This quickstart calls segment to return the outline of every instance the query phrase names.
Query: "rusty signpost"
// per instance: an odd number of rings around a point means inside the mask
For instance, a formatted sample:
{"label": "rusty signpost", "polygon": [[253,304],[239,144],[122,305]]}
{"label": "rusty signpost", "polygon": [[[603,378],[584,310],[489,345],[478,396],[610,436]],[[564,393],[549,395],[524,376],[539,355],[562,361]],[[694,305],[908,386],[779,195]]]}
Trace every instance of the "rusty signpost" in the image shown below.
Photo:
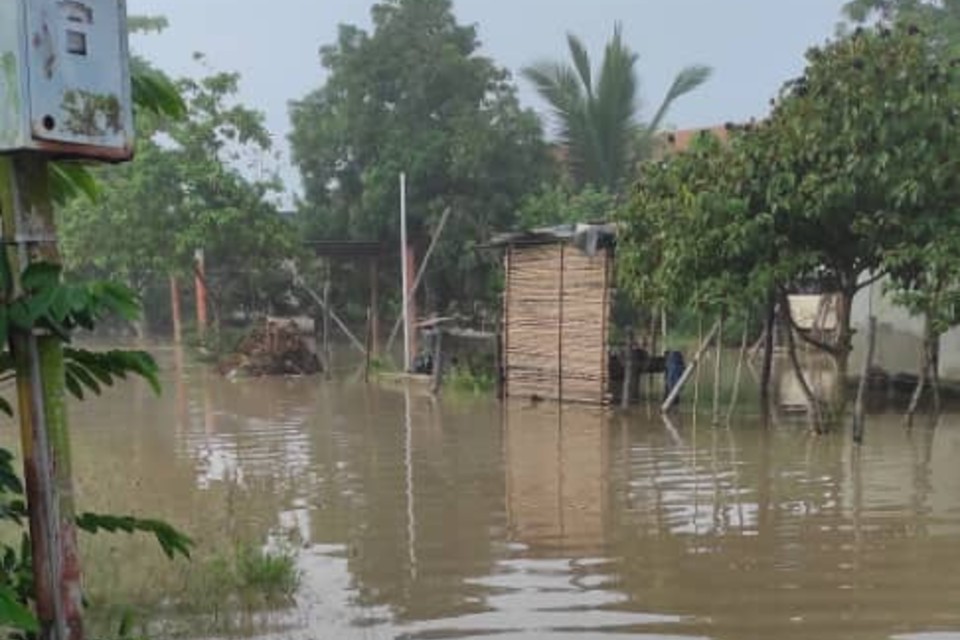
{"label": "rusty signpost", "polygon": [[[133,121],[124,0],[5,0],[0,3],[0,210],[2,214],[2,258],[10,276],[7,302],[23,294],[19,277],[30,263],[60,263],[50,190],[50,162],[61,159],[115,161],[129,160],[133,147]],[[79,640],[83,638],[81,576],[77,542],[68,427],[65,408],[64,363],[61,338],[49,333],[11,329],[9,340],[16,370],[18,403],[31,536],[36,608],[42,640]]]}

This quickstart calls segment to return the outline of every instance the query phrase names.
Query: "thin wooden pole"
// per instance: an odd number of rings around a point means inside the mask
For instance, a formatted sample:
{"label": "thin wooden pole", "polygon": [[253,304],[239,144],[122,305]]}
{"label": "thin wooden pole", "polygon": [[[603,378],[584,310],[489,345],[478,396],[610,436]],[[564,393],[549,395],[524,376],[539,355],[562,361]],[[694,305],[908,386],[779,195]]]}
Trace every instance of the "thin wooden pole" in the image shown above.
{"label": "thin wooden pole", "polygon": [[634,350],[634,334],[632,328],[628,333],[627,342],[624,355],[624,371],[623,386],[621,400],[621,407],[626,410],[631,406],[632,400],[632,387],[635,363]]}
{"label": "thin wooden pole", "polygon": [[[350,341],[355,348],[362,354],[365,355],[366,351],[363,344],[350,330],[334,310],[330,307],[330,317],[336,325]],[[295,280],[295,284],[308,294],[320,307],[322,312],[327,307],[322,297],[304,283],[301,277],[297,276]]]}
{"label": "thin wooden pole", "polygon": [[[694,393],[693,408],[694,420],[696,420],[699,408],[700,390],[701,370],[698,366],[696,373],[694,383]],[[698,342],[703,344],[704,340],[703,318],[698,314]]]}
{"label": "thin wooden pole", "polygon": [[559,321],[558,322],[558,399],[561,404],[564,396],[563,389],[563,376],[564,366],[563,345],[564,311],[565,275],[565,244],[561,243],[559,246],[560,252],[560,266],[558,312]]}
{"label": "thin wooden pole", "polygon": [[685,385],[688,381],[694,371],[698,368],[700,361],[716,335],[719,329],[719,320],[700,345],[698,350],[689,364],[675,387],[673,388],[661,407],[662,412],[667,412],[673,405]]}
{"label": "thin wooden pole", "polygon": [[499,391],[500,400],[506,400],[510,394],[510,353],[511,313],[510,306],[512,282],[511,278],[512,268],[512,247],[507,246],[504,258],[505,283],[502,298],[502,313],[498,320],[500,325],[498,330],[499,342],[498,346],[500,356],[499,379],[501,387]]}
{"label": "thin wooden pole", "polygon": [[739,400],[743,368],[748,356],[748,344],[750,324],[748,320],[744,325],[740,352],[736,369],[733,389],[730,403],[726,418],[726,422],[729,424]]}
{"label": "thin wooden pole", "polygon": [[173,329],[173,336],[174,344],[179,345],[182,341],[182,324],[179,283],[178,279],[175,275],[171,275],[169,279],[171,302],[171,313]]}
{"label": "thin wooden pole", "polygon": [[402,310],[401,314],[404,332],[404,372],[410,372],[412,363],[411,344],[411,330],[409,314],[409,291],[408,254],[406,187],[406,173],[400,173],[400,224],[401,230],[400,249],[402,284]]}
{"label": "thin wooden pole", "polygon": [[[655,311],[651,313],[650,322],[650,340],[648,362],[660,356],[660,349],[658,337],[659,333],[658,321],[660,316],[659,311]],[[647,395],[648,401],[653,398],[654,378],[652,367],[648,367],[647,376]]]}
{"label": "thin wooden pole", "polygon": [[373,356],[380,357],[380,333],[379,310],[379,259],[375,258],[368,261],[370,297],[370,339],[367,351],[372,353]]}
{"label": "thin wooden pole", "polygon": [[713,397],[713,424],[717,426],[720,422],[720,399],[722,371],[722,359],[723,339],[724,319],[721,315],[717,338],[715,342],[715,359]]}
{"label": "thin wooden pole", "polygon": [[365,383],[369,382],[371,366],[371,359],[373,351],[374,330],[373,325],[374,315],[372,307],[368,307],[366,316],[367,320],[366,329],[366,354],[364,360],[363,379]]}
{"label": "thin wooden pole", "polygon": [[[34,598],[41,629],[39,637],[45,640],[83,640],[81,567],[77,542],[71,460],[64,385],[65,374],[62,344],[57,336],[10,328],[10,341],[16,374],[24,472],[31,540]],[[23,295],[20,282],[21,270],[35,262],[60,264],[53,210],[49,187],[48,163],[41,155],[23,155],[0,159],[0,207],[2,211],[5,254],[12,290],[4,293],[13,298]]]}
{"label": "thin wooden pole", "polygon": [[208,324],[207,290],[205,276],[205,256],[202,248],[195,251],[195,263],[194,267],[195,273],[196,317],[197,323],[197,332],[201,337],[205,335]]}
{"label": "thin wooden pole", "polygon": [[869,374],[873,364],[876,342],[877,317],[871,316],[869,320],[868,337],[868,349],[866,358],[864,362],[859,385],[854,416],[853,439],[856,444],[863,444],[865,425],[865,397],[869,378]]}
{"label": "thin wooden pole", "polygon": [[325,377],[329,380],[332,379],[332,373],[333,363],[330,336],[331,307],[330,303],[331,285],[331,266],[328,259],[324,265],[324,280],[322,293],[323,297],[323,327],[322,331],[323,341],[322,347],[327,365],[324,372]]}
{"label": "thin wooden pole", "polygon": [[[447,208],[443,213],[426,252],[417,271],[416,277],[413,282],[411,290],[411,295],[415,295],[418,291],[437,244],[444,230],[451,213],[453,209]],[[403,322],[403,315],[401,314],[394,323],[387,341],[386,350],[390,352]],[[406,285],[404,285],[404,291],[406,291]]]}
{"label": "thin wooden pole", "polygon": [[442,379],[443,375],[442,368],[442,341],[443,331],[439,324],[435,328],[435,333],[433,349],[433,369],[432,392],[435,395],[439,394],[442,386]]}

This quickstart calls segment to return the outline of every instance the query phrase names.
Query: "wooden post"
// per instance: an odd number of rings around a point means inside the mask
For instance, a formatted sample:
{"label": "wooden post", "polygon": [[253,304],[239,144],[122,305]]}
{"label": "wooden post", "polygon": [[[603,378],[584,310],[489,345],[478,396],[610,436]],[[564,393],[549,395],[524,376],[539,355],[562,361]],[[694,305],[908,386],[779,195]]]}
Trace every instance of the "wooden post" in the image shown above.
{"label": "wooden post", "polygon": [[[408,288],[404,293],[406,301],[406,311],[408,323],[405,332],[405,338],[408,344],[409,362],[404,364],[408,369],[408,374],[412,369],[413,363],[417,355],[418,350],[417,327],[416,329],[418,315],[414,283],[408,279],[407,284]],[[415,250],[412,244],[408,244],[405,251],[406,269],[407,273],[416,273],[416,257]]]}
{"label": "wooden post", "polygon": [[323,287],[323,314],[322,318],[323,324],[322,334],[323,340],[322,348],[327,365],[325,369],[325,376],[328,380],[332,378],[332,369],[333,365],[331,344],[330,339],[330,322],[331,316],[330,312],[331,272],[331,266],[329,261],[325,261],[324,268],[325,277]]}
{"label": "wooden post", "polygon": [[[660,311],[655,311],[651,313],[650,324],[650,340],[648,357],[650,361],[660,356],[659,331],[658,322],[660,315]],[[654,398],[654,375],[650,367],[648,367],[647,378],[647,395],[648,399]]]}
{"label": "wooden post", "polygon": [[[30,528],[35,602],[42,640],[79,640],[83,639],[81,572],[76,533],[69,436],[65,403],[63,350],[60,339],[48,333],[18,331],[10,328],[10,342],[16,373],[25,483]],[[0,159],[0,209],[3,215],[3,238],[6,248],[4,256],[11,278],[12,290],[4,293],[14,297],[22,295],[20,280],[22,270],[33,262],[60,263],[52,203],[50,198],[48,164],[42,155],[23,154]]]}
{"label": "wooden post", "polygon": [[[411,295],[415,295],[419,289],[431,258],[452,212],[451,208],[447,208],[441,217],[440,221],[422,260],[412,284],[407,283],[403,285],[404,291],[410,291]],[[404,316],[402,312],[397,319],[388,337],[386,348],[387,352],[391,351],[398,332],[402,325],[404,320]],[[407,246],[406,240],[402,246]],[[406,261],[402,265],[407,266]]]}
{"label": "wooden post", "polygon": [[196,305],[197,329],[198,335],[204,336],[208,325],[207,291],[205,280],[205,258],[203,249],[197,249],[195,253],[195,283]]}
{"label": "wooden post", "polygon": [[727,423],[729,424],[737,405],[739,398],[743,368],[744,364],[748,357],[748,344],[750,324],[749,319],[744,325],[740,352],[736,369],[734,383],[731,400],[726,418]]}
{"label": "wooden post", "polygon": [[561,404],[563,403],[563,379],[564,365],[563,346],[564,312],[565,276],[565,244],[559,243],[560,259],[560,264],[559,268],[560,274],[559,280],[558,319],[558,399]]}
{"label": "wooden post", "polygon": [[435,332],[433,350],[433,377],[431,390],[435,396],[440,392],[442,385],[442,340],[443,332],[441,327],[438,323],[435,327]]}
{"label": "wooden post", "polygon": [[373,326],[375,313],[372,306],[367,309],[366,344],[366,352],[364,364],[363,377],[365,383],[369,383],[369,378],[371,366],[371,359],[373,351],[374,330]]}
{"label": "wooden post", "polygon": [[178,278],[174,275],[169,276],[171,303],[171,313],[173,329],[173,338],[174,344],[179,345],[182,341],[182,321],[181,312],[179,283]]}
{"label": "wooden post", "polygon": [[699,365],[699,363],[707,349],[719,330],[719,320],[700,345],[698,350],[689,364],[675,387],[673,388],[661,407],[662,412],[666,412],[670,409],[694,371]]}
{"label": "wooden post", "polygon": [[869,379],[869,374],[872,367],[875,352],[877,320],[876,316],[870,316],[869,320],[868,335],[868,349],[866,358],[864,362],[859,385],[854,415],[853,438],[854,442],[859,445],[863,443],[865,424],[865,397]]}
{"label": "wooden post", "polygon": [[372,351],[373,356],[379,358],[380,354],[379,297],[379,259],[374,258],[368,261],[370,297],[370,338],[368,346],[368,352]]}
{"label": "wooden post", "polygon": [[633,342],[634,344],[634,336],[632,328],[628,333],[627,346],[626,344],[624,363],[624,376],[621,400],[621,407],[626,410],[631,406],[632,400],[632,394],[633,376],[635,364]]}
{"label": "wooden post", "polygon": [[499,315],[496,316],[494,336],[495,334],[494,357],[495,393],[498,401],[503,401],[505,397],[505,376],[503,366],[504,359],[503,354],[504,346],[502,322]]}
{"label": "wooden post", "polygon": [[721,315],[716,344],[716,358],[714,374],[713,401],[713,421],[714,425],[718,425],[720,421],[720,396],[721,390],[723,335],[724,319]]}

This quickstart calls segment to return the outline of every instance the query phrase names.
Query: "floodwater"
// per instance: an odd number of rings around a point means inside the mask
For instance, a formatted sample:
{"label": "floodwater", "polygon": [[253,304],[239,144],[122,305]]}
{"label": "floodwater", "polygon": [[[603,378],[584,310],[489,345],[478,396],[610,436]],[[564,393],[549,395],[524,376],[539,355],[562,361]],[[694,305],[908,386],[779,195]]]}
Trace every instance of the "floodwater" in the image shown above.
{"label": "floodwater", "polygon": [[[943,640],[960,638],[960,416],[906,432],[897,416],[871,418],[865,446],[857,452],[845,434],[813,439],[800,421],[764,425],[749,417],[716,429],[705,416],[669,424],[642,411],[626,417],[585,410],[515,404],[505,409],[481,399],[432,400],[422,392],[311,379],[226,381],[168,350],[160,350],[166,393],[157,399],[139,382],[73,409],[75,470],[82,509],[164,517],[196,538],[195,563],[240,541],[293,544],[302,576],[295,607],[266,617],[245,632],[272,638],[320,638],[673,639],[876,639]],[[184,594],[190,565],[165,560],[147,539],[85,540],[88,585],[94,602],[163,607]]]}

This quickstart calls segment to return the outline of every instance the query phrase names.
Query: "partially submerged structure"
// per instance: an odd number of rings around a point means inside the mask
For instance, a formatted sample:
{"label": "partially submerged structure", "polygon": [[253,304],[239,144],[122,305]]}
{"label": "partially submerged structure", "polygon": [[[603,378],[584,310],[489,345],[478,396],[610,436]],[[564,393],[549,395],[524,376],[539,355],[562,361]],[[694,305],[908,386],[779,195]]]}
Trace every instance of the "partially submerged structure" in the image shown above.
{"label": "partially submerged structure", "polygon": [[505,288],[503,298],[502,335],[502,369],[504,396],[532,398],[600,405],[609,403],[612,397],[609,372],[608,343],[614,281],[613,266],[615,227],[609,224],[576,224],[503,234],[494,238],[490,245],[504,250]]}

